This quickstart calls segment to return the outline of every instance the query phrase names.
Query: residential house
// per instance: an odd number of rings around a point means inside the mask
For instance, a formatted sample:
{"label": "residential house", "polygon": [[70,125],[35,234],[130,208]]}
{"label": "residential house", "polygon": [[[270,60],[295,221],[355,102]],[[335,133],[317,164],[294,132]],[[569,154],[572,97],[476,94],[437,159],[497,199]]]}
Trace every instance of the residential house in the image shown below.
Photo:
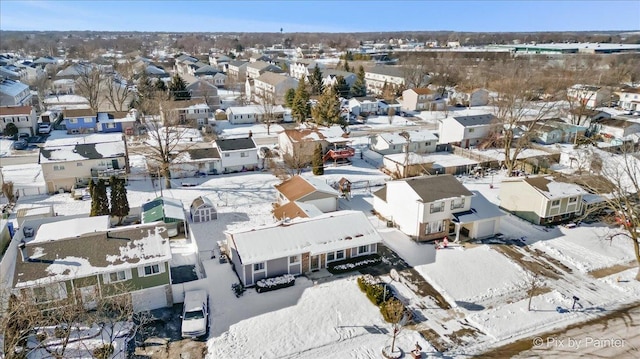
{"label": "residential house", "polygon": [[470,89],[468,90],[461,88],[456,88],[456,89],[452,96],[456,103],[467,107],[481,106],[485,106],[489,104],[489,92],[487,89],[481,88]]}
{"label": "residential house", "polygon": [[213,147],[206,147],[202,148],[191,148],[183,152],[174,158],[170,165],[171,178],[177,178],[192,177],[197,174],[218,174],[222,172],[222,163],[220,154],[217,148]]}
{"label": "residential house", "polygon": [[348,107],[350,112],[356,116],[361,115],[377,114],[378,110],[378,100],[372,97],[355,97],[348,100]]}
{"label": "residential house", "polygon": [[204,100],[198,99],[200,100],[194,100],[176,101],[172,103],[173,108],[161,111],[161,120],[167,125],[176,122],[181,125],[185,125],[194,128],[208,124],[209,118],[214,117],[210,108]]}
{"label": "residential house", "polygon": [[56,79],[69,79],[76,80],[81,76],[90,73],[94,67],[94,65],[86,63],[76,63],[71,65],[61,70],[56,73]]}
{"label": "residential house", "polygon": [[580,215],[582,208],[582,197],[588,193],[582,187],[569,181],[565,182],[561,177],[547,176],[535,176],[511,178],[503,180],[500,185],[500,207],[522,218],[535,224],[544,225],[569,220]]}
{"label": "residential house", "polygon": [[222,171],[224,173],[254,170],[258,168],[259,164],[256,144],[250,136],[246,138],[241,138],[223,139],[219,138],[215,140],[215,146],[218,150],[220,154]]}
{"label": "residential house", "polygon": [[577,84],[567,89],[567,96],[570,100],[578,102],[585,105],[586,108],[592,109],[603,106],[604,104],[608,104],[611,100],[611,92],[607,88],[596,86],[580,84]]}
{"label": "residential house", "polygon": [[168,79],[171,75],[161,67],[157,65],[151,64],[149,64],[145,66],[144,70],[147,75],[152,78],[161,79]]}
{"label": "residential house", "polygon": [[39,65],[29,61],[23,61],[15,64],[18,67],[26,71],[27,76],[23,82],[32,83],[42,78],[47,75],[43,65]]}
{"label": "residential house", "polygon": [[640,88],[627,87],[616,92],[619,97],[618,105],[624,109],[630,111],[640,111]]}
{"label": "residential house", "polygon": [[212,76],[204,76],[203,79],[209,82],[214,84],[216,87],[221,88],[225,88],[227,84],[227,82],[228,76],[222,72],[218,72],[218,73]]}
{"label": "residential house", "polygon": [[122,134],[114,133],[110,134],[96,134],[79,137],[64,138],[47,141],[40,149],[39,161],[48,192],[69,191],[76,186],[86,186],[91,178],[101,178],[108,179],[111,175],[122,176],[128,172],[128,161],[126,145]]}
{"label": "residential house", "polygon": [[436,146],[438,142],[438,138],[432,131],[420,130],[415,131],[406,131],[410,138],[408,139],[398,133],[381,133],[373,135],[369,138],[369,149],[383,155],[401,153],[407,151],[417,153],[431,153],[436,151]]}
{"label": "residential house", "polygon": [[338,126],[333,126],[328,128],[314,129],[286,129],[278,135],[278,145],[282,155],[288,156],[300,164],[310,163],[314,152],[319,143],[322,147],[323,154],[328,154],[331,149],[346,145],[350,140],[343,130]]}
{"label": "residential house", "polygon": [[404,90],[402,94],[402,110],[407,111],[411,111],[440,110],[444,109],[445,103],[440,99],[440,94],[427,88],[415,88]]}
{"label": "residential house", "polygon": [[304,59],[299,59],[289,65],[289,70],[290,76],[296,79],[300,80],[304,78],[306,82],[308,80],[308,76],[312,74],[316,66],[322,70],[324,69],[324,65],[314,60]]}
{"label": "residential house", "polygon": [[185,54],[178,56],[175,60],[174,69],[177,74],[181,75],[190,74],[190,65],[192,65],[199,62],[197,58]]}
{"label": "residential house", "polygon": [[235,230],[225,231],[227,251],[243,285],[252,287],[259,280],[285,274],[297,275],[325,268],[333,263],[347,259],[376,253],[378,244],[382,242],[382,238],[362,211],[338,211],[314,217],[281,222],[276,224]]}
{"label": "residential house", "polygon": [[135,131],[136,117],[134,109],[129,112],[97,112],[97,121],[96,128],[98,133],[109,133],[113,132],[122,133],[129,135],[133,135]]}
{"label": "residential house", "polygon": [[262,102],[273,105],[274,104],[284,104],[285,93],[290,89],[296,89],[298,85],[298,81],[294,78],[280,74],[269,72],[265,72],[254,80],[254,100],[258,102]]}
{"label": "residential house", "polygon": [[332,87],[336,85],[338,76],[342,76],[343,77],[347,85],[351,88],[357,79],[357,75],[351,72],[344,71],[332,69],[322,69],[322,75],[323,77],[322,82],[325,87]]}
{"label": "residential house", "polygon": [[405,79],[401,68],[394,66],[375,66],[365,71],[365,79],[367,92],[382,96],[384,85],[391,86],[397,89],[403,88],[405,85]]}
{"label": "residential house", "polygon": [[479,165],[478,161],[448,152],[436,152],[421,154],[411,152],[407,153],[399,153],[384,155],[382,159],[382,170],[397,178],[405,178],[429,174],[447,174],[458,175],[467,173],[471,173],[473,169]]}
{"label": "residential house", "polygon": [[0,79],[0,106],[16,106],[31,105],[32,99],[32,95],[28,85],[15,80],[7,79]]}
{"label": "residential house", "polygon": [[477,145],[488,136],[493,125],[495,118],[492,114],[481,114],[482,115],[452,116],[439,120],[439,134],[440,138],[439,143],[444,144],[454,144],[466,148]]}
{"label": "residential house", "polygon": [[640,123],[617,117],[602,119],[592,123],[592,128],[598,133],[609,139],[613,138],[617,139],[621,139],[629,135],[640,132]]}
{"label": "residential house", "polygon": [[176,239],[179,238],[183,239],[187,237],[188,231],[186,216],[181,200],[164,197],[158,197],[153,200],[145,203],[141,207],[141,221],[143,224],[148,223],[163,222],[167,231],[167,237]]}
{"label": "residential house", "polygon": [[414,237],[418,241],[429,241],[453,235],[455,240],[459,240],[461,235],[470,239],[489,237],[498,233],[502,214],[496,206],[492,205],[478,192],[471,192],[452,175],[436,175],[397,180],[387,182],[383,188],[375,192],[373,204],[374,210],[396,226],[404,233]]}
{"label": "residential house", "polygon": [[[277,219],[281,219],[299,217],[307,217],[306,211],[292,212],[293,207],[300,211],[299,204],[313,205],[322,213],[333,212],[338,210],[338,199],[340,195],[336,190],[325,182],[314,178],[306,178],[299,175],[296,175],[275,186],[277,193],[277,199],[274,205],[274,215]],[[287,207],[287,205],[296,203],[294,206]]]}
{"label": "residential house", "polygon": [[35,231],[34,237],[25,238],[21,230],[6,253],[16,259],[10,274],[5,273],[11,280],[12,291],[22,300],[32,301],[43,307],[59,307],[70,301],[80,300],[86,309],[94,309],[99,298],[124,294],[130,296],[135,312],[160,308],[173,305],[169,264],[172,257],[166,229],[161,223],[156,223],[110,228],[108,216],[68,218],[54,217],[24,222]]}
{"label": "residential house", "polygon": [[587,127],[570,124],[559,119],[549,119],[535,126],[534,125],[535,134],[534,141],[543,144],[566,143],[571,143],[576,141],[578,137],[584,136],[587,130]]}
{"label": "residential house", "polygon": [[198,78],[202,78],[208,76],[213,76],[222,72],[218,69],[210,65],[203,64],[199,63],[201,64],[198,68],[198,65],[195,65],[193,71],[189,74]]}
{"label": "residential house", "polygon": [[377,114],[380,115],[388,115],[391,110],[393,109],[394,113],[400,113],[402,105],[396,100],[391,101],[385,100],[378,100],[378,109]]}
{"label": "residential house", "polygon": [[220,98],[218,94],[218,89],[215,84],[207,79],[199,79],[187,85],[186,89],[190,94],[192,100],[197,100],[199,104],[203,102],[208,105],[211,112],[212,112],[220,108]]}
{"label": "residential house", "polygon": [[264,54],[254,53],[249,58],[249,62],[252,63],[258,62],[260,61],[269,63],[272,59],[268,56]]}
{"label": "residential house", "polygon": [[28,79],[28,75],[27,70],[14,64],[0,66],[0,78],[5,78],[10,79],[15,81],[26,82]]}
{"label": "residential house", "polygon": [[190,217],[193,222],[204,222],[217,219],[217,211],[213,202],[209,197],[205,196],[198,196],[192,203],[190,207]]}
{"label": "residential house", "polygon": [[235,60],[229,62],[228,67],[228,79],[231,84],[244,84],[247,75],[247,67],[250,62],[243,60]]}
{"label": "residential house", "polygon": [[12,123],[16,125],[19,133],[25,133],[33,137],[37,132],[37,118],[35,108],[31,106],[2,106],[0,109],[0,132],[4,134],[7,124]]}
{"label": "residential house", "polygon": [[266,72],[270,72],[279,74],[283,73],[282,69],[276,66],[266,62],[262,61],[257,61],[255,62],[251,62],[247,65],[246,70],[247,77],[250,79],[256,79]]}
{"label": "residential house", "polygon": [[59,79],[52,81],[52,90],[54,94],[59,95],[67,94],[71,94],[75,93],[76,82],[72,79]]}
{"label": "residential house", "polygon": [[97,113],[91,109],[88,108],[84,109],[67,109],[63,110],[63,123],[68,133],[72,134],[87,133],[92,133],[96,131],[97,119]]}
{"label": "residential house", "polygon": [[231,58],[225,55],[218,55],[210,54],[209,57],[209,62],[211,66],[214,66],[218,69],[222,71],[226,72],[228,71],[228,67],[229,63],[233,60]]}
{"label": "residential house", "polygon": [[268,107],[268,111],[274,116],[275,122],[289,122],[290,114],[283,106],[279,105],[272,106],[268,104],[266,105],[260,105],[234,106],[227,108],[226,113],[229,123],[236,125],[237,124],[253,124],[261,121],[265,112],[265,106]]}

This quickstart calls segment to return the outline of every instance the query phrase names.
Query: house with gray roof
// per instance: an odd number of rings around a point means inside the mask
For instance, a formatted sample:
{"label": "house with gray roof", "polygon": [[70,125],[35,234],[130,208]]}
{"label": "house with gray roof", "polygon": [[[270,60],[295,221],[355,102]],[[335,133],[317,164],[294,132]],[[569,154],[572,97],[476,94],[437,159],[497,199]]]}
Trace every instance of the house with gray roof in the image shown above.
{"label": "house with gray roof", "polygon": [[491,114],[476,114],[478,115],[452,116],[439,120],[439,144],[453,144],[465,148],[478,145],[484,139],[488,136],[495,122],[495,116]]}
{"label": "house with gray roof", "polygon": [[22,300],[35,302],[40,308],[60,307],[72,300],[80,300],[86,309],[94,309],[100,298],[116,295],[126,295],[130,297],[135,311],[150,310],[173,305],[169,264],[172,257],[166,227],[162,222],[158,222],[111,228],[109,216],[88,217],[84,216],[65,217],[53,217],[25,220],[23,225],[35,231],[27,238],[21,230],[17,232],[5,255],[5,259],[12,257],[14,264],[1,276],[11,284],[11,291]]}
{"label": "house with gray roof", "polygon": [[236,172],[259,169],[258,149],[254,141],[250,136],[245,138],[237,138],[225,139],[219,138],[214,141],[214,146],[219,151],[221,160],[221,168],[223,173]]}
{"label": "house with gray roof", "polygon": [[29,89],[29,86],[21,82],[9,79],[2,79],[0,82],[0,106],[16,106],[31,105],[32,95]]}
{"label": "house with gray roof", "polygon": [[266,101],[272,104],[284,104],[284,96],[289,89],[296,89],[299,81],[292,77],[277,73],[269,72],[265,72],[254,80],[254,88],[252,92],[255,101],[258,102]]}
{"label": "house with gray roof", "polygon": [[251,62],[248,64],[246,69],[247,77],[251,79],[255,79],[266,72],[279,73],[283,73],[283,70],[277,66],[271,64],[263,61],[258,61],[254,62]]}
{"label": "house with gray roof", "polygon": [[489,237],[499,232],[500,219],[504,214],[477,191],[471,192],[455,177],[451,175],[433,175],[390,181],[386,182],[384,187],[374,193],[373,207],[375,211],[404,233],[419,241],[429,241],[441,239],[447,236],[454,240],[459,240]]}
{"label": "house with gray roof", "polygon": [[96,134],[80,137],[65,138],[46,142],[40,149],[39,160],[48,192],[53,193],[61,190],[67,192],[71,191],[75,187],[82,187],[88,185],[90,178],[102,178],[107,179],[112,176],[124,176],[128,171],[128,158],[126,145],[122,133],[112,133],[108,134]]}
{"label": "house with gray roof", "polygon": [[365,80],[367,91],[368,92],[378,95],[382,94],[385,83],[389,86],[393,86],[399,88],[405,87],[405,76],[401,67],[397,66],[375,66],[365,70]]}

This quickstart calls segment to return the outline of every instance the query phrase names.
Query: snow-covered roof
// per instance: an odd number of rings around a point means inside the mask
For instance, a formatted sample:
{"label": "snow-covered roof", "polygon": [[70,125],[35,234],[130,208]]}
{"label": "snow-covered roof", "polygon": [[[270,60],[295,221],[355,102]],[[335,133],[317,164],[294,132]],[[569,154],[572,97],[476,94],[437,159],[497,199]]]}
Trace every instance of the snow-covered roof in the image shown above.
{"label": "snow-covered roof", "polygon": [[28,85],[24,84],[20,82],[9,79],[5,79],[0,82],[0,93],[3,93],[11,97],[15,97],[16,96],[25,90],[28,89]]}
{"label": "snow-covered roof", "polygon": [[586,194],[589,193],[578,185],[573,183],[556,181],[553,176],[536,176],[525,178],[523,181],[530,185],[547,198],[550,199],[556,199]]}
{"label": "snow-covered roof", "polygon": [[57,146],[45,146],[40,149],[40,155],[39,159],[40,163],[64,162],[71,161],[80,161],[90,159],[125,157],[125,145],[124,141],[120,140],[119,141],[81,144]]}
{"label": "snow-covered roof", "polygon": [[[85,225],[87,218],[82,218],[77,221],[83,224],[84,232],[74,237],[70,237],[66,234],[49,241],[33,241],[27,244],[23,251],[18,251],[14,276],[14,284],[16,288],[38,285],[107,273],[148,264],[165,262],[171,260],[171,253],[166,228],[159,223],[136,225],[107,229],[103,227],[97,230]],[[23,260],[22,255],[27,256],[27,260]]]}
{"label": "snow-covered roof", "polygon": [[109,215],[101,216],[69,219],[48,223],[44,223],[37,229],[33,240],[29,241],[29,244],[48,242],[57,240],[63,238],[71,238],[78,237],[84,234],[97,231],[106,231],[110,226]]}
{"label": "snow-covered roof", "polygon": [[286,223],[279,223],[274,225],[227,231],[229,244],[235,247],[241,261],[245,265],[306,253],[313,255],[370,244],[382,242],[381,237],[362,211],[338,211],[315,217],[296,220]]}
{"label": "snow-covered roof", "polygon": [[[438,152],[422,155],[411,152],[410,151],[408,165],[431,163],[433,168],[444,168],[479,164],[478,163],[480,162],[448,152]],[[384,158],[386,158],[397,163],[404,163],[405,159],[405,153],[385,155]]]}
{"label": "snow-covered roof", "polygon": [[73,145],[80,144],[104,143],[109,142],[122,141],[122,133],[99,133],[97,134],[81,135],[77,135],[60,138],[53,139],[45,141],[44,147],[55,146]]}
{"label": "snow-covered roof", "polygon": [[186,217],[182,202],[178,199],[173,199],[165,197],[159,197],[142,205],[142,223],[148,223],[162,220],[166,222],[185,221]]}
{"label": "snow-covered roof", "polygon": [[[409,131],[410,139],[411,142],[437,141],[438,139],[432,131]],[[396,144],[404,144],[407,142],[405,138],[398,133],[382,133],[378,135],[387,143]]]}
{"label": "snow-covered roof", "polygon": [[457,220],[461,224],[474,222],[504,216],[505,214],[494,204],[490,202],[478,191],[470,191],[474,194],[471,198],[471,210],[458,213],[454,213],[453,215]]}

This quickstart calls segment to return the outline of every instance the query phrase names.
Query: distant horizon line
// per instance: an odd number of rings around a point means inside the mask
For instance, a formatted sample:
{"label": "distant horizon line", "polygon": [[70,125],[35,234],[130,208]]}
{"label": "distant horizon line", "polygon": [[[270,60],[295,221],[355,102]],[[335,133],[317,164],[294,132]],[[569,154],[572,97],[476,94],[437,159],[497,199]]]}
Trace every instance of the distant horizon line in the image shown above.
{"label": "distant horizon line", "polygon": [[631,30],[561,30],[547,31],[543,30],[529,31],[473,31],[451,30],[396,30],[374,31],[352,31],[348,32],[310,31],[286,32],[274,31],[173,31],[151,30],[22,30],[0,29],[0,32],[78,32],[113,33],[175,33],[183,34],[187,33],[200,34],[212,33],[227,34],[320,34],[361,34],[384,33],[431,33],[445,32],[452,33],[472,33],[519,34],[544,33],[632,33],[636,32],[640,33],[640,28]]}

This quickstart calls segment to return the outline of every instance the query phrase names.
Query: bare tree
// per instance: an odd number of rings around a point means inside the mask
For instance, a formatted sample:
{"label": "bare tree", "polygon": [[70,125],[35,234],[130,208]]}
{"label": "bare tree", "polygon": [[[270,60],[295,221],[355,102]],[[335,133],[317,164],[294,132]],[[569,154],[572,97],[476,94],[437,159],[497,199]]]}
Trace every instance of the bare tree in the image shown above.
{"label": "bare tree", "polygon": [[132,99],[133,95],[133,80],[134,72],[132,63],[128,61],[124,63],[114,63],[114,70],[117,72],[111,77],[105,79],[105,97],[107,101],[113,108],[116,111],[122,112],[128,110],[128,105]]}
{"label": "bare tree", "polygon": [[273,95],[265,93],[259,100],[261,104],[261,109],[260,120],[266,127],[267,131],[267,135],[270,135],[270,131],[271,125],[277,122],[276,115],[274,111],[276,107],[275,101]]}
{"label": "bare tree", "polygon": [[102,100],[101,93],[101,88],[105,79],[105,78],[101,71],[96,67],[85,66],[76,81],[76,92],[87,99],[90,107],[93,111],[98,112],[100,104]]}
{"label": "bare tree", "polygon": [[455,86],[461,81],[462,77],[459,68],[460,68],[459,64],[460,60],[455,58],[453,54],[443,54],[441,57],[433,58],[429,61],[428,65],[431,72],[430,83],[438,87],[440,91],[439,95],[443,97],[447,88]]}
{"label": "bare tree", "polygon": [[408,89],[416,88],[420,88],[426,86],[429,73],[429,70],[427,62],[423,57],[411,57],[402,65],[402,73],[405,80],[405,84]]}
{"label": "bare tree", "polygon": [[38,103],[41,111],[43,112],[47,110],[46,98],[48,94],[51,89],[52,83],[48,76],[44,75],[43,76],[39,76],[32,80],[30,84],[36,91],[38,99]]}
{"label": "bare tree", "polygon": [[618,228],[604,238],[610,240],[618,238],[625,238],[631,241],[634,255],[639,266],[636,280],[640,281],[640,154],[637,148],[631,144],[622,146],[620,154],[615,154],[599,152],[601,154],[594,153],[595,158],[591,161],[598,165],[590,167],[595,172],[601,175],[601,179],[592,183],[582,184],[589,191],[601,195],[602,202],[592,207],[587,211],[587,215],[603,213],[603,210],[612,210],[614,215],[604,218]]}
{"label": "bare tree", "polygon": [[537,274],[533,274],[527,281],[528,305],[528,311],[531,311],[531,306],[532,298],[536,295],[538,294],[539,290],[542,286],[542,282],[538,276]]}
{"label": "bare tree", "polygon": [[381,304],[380,309],[383,316],[391,325],[392,333],[392,341],[389,354],[393,354],[395,351],[395,342],[398,335],[402,330],[411,320],[411,312],[407,310],[403,304],[397,299],[394,298]]}
{"label": "bare tree", "polygon": [[494,124],[494,129],[499,135],[497,143],[504,153],[504,164],[510,177],[516,166],[519,155],[529,146],[539,124],[543,122],[545,118],[553,108],[553,102],[538,101],[536,94],[537,88],[534,74],[525,70],[522,64],[514,64],[504,68],[504,77],[494,84],[494,89],[499,93],[493,101],[495,119]]}

